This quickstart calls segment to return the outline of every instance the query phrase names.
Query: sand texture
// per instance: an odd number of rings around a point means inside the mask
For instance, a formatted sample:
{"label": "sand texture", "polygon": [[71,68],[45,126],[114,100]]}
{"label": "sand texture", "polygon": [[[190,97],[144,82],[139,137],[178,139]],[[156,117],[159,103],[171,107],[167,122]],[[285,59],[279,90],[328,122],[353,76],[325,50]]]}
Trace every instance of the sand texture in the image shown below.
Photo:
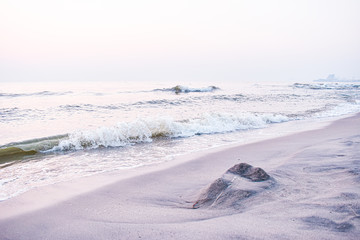
{"label": "sand texture", "polygon": [[[130,174],[126,177],[118,177],[116,182],[60,201],[43,199],[52,197],[45,194],[50,189],[66,192],[66,184],[77,184],[76,188],[81,188],[80,182],[74,182],[37,189],[38,194],[34,194],[34,190],[0,203],[0,213],[7,213],[0,220],[0,240],[43,239],[82,239],[86,240],[99,239],[360,239],[360,115],[336,121],[323,129],[303,132],[287,136],[213,152],[188,160],[177,159],[173,163],[136,174]],[[247,163],[254,167],[243,176],[235,174],[243,172],[242,168],[231,168],[238,163]],[[31,207],[39,201],[47,202],[43,207]],[[249,174],[254,172],[260,175],[256,178]],[[81,180],[85,189],[87,183]],[[264,172],[254,168],[260,167]],[[16,208],[21,205],[22,211]],[[91,185],[91,179],[100,178],[88,178]]]}

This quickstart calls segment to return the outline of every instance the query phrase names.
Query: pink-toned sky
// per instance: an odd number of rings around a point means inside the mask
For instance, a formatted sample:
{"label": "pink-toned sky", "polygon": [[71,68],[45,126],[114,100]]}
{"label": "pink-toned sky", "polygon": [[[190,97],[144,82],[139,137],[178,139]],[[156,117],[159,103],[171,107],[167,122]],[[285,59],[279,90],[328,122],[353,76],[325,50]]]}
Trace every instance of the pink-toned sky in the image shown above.
{"label": "pink-toned sky", "polygon": [[175,1],[169,0],[30,0],[0,0],[0,81],[105,80],[196,81],[242,81],[273,80],[306,81],[325,77],[332,72],[344,78],[360,78],[360,0],[220,0],[216,1],[208,0]]}

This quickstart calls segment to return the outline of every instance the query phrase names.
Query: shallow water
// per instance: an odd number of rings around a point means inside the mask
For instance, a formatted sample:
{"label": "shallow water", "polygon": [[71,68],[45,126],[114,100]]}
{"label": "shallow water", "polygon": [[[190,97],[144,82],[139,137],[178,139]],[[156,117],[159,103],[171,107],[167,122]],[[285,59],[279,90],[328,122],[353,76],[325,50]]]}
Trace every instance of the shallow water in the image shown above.
{"label": "shallow water", "polygon": [[37,154],[6,155],[0,158],[0,199],[5,199],[35,187],[111,170],[129,168],[172,160],[176,156],[214,147],[257,140],[285,134],[299,130],[299,121],[312,122],[323,122],[333,118],[360,111],[360,89],[357,83],[308,83],[240,84],[218,83],[212,88],[212,84],[200,83],[195,86],[178,86],[167,83],[94,82],[54,83],[3,83],[0,89],[0,151],[4,151],[12,146],[27,151],[37,150]]}

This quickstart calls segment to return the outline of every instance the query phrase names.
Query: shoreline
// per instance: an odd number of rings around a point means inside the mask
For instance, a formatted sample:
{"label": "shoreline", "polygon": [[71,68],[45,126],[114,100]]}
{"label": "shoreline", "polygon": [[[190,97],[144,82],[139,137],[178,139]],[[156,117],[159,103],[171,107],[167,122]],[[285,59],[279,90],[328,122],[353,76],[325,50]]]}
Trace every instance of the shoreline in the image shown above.
{"label": "shoreline", "polygon": [[[360,114],[335,121],[324,128],[296,133],[289,135],[247,144],[210,150],[180,157],[170,162],[110,173],[95,175],[35,189],[0,203],[0,238],[9,239],[100,239],[112,239],[120,236],[125,239],[141,237],[148,239],[155,239],[160,237],[177,239],[200,238],[219,239],[231,237],[240,238],[276,238],[280,236],[297,239],[312,237],[331,239],[342,237],[353,239],[360,233],[358,216],[348,219],[352,212],[360,215],[360,202],[355,198],[360,196],[360,190],[350,183],[359,184],[356,174],[347,174],[351,169],[356,170],[356,158],[360,158],[358,151],[354,150],[360,135]],[[246,162],[264,169],[277,181],[275,188],[266,191],[244,201],[242,209],[191,209],[192,205],[202,190],[213,181],[221,176],[227,169],[240,162]],[[331,210],[337,214],[329,215],[324,209],[318,210],[312,205],[321,205],[321,199],[328,204],[335,202],[343,206],[343,212]],[[339,189],[322,190],[316,180],[321,178],[321,185],[331,181],[334,187],[338,185],[332,179],[337,173],[344,177],[340,181],[346,192]],[[321,163],[311,158],[327,159],[322,155],[332,151],[340,152]],[[317,178],[310,181],[302,182],[302,178],[312,174]],[[342,165],[333,159],[355,162]],[[259,231],[255,225],[262,222],[264,229]],[[315,197],[312,188],[323,194]],[[356,209],[346,210],[349,204]],[[345,204],[336,201],[340,197]],[[296,183],[305,185],[302,189]],[[300,203],[296,203],[295,199],[301,199]],[[37,226],[47,226],[40,230]],[[283,209],[284,205],[291,209]],[[21,226],[14,231],[16,225]],[[351,143],[348,147],[344,142]],[[312,229],[310,225],[318,226]],[[302,160],[308,164],[303,165]],[[296,191],[291,190],[297,187]]]}
{"label": "shoreline", "polygon": [[[85,175],[70,179],[32,187],[32,188],[19,192],[7,198],[0,199],[0,203],[31,191],[37,192],[37,194],[41,194],[41,189],[52,192],[51,186],[55,185],[60,186],[57,188],[70,188],[66,185],[86,185],[85,189],[77,189],[72,192],[68,191],[61,194],[51,193],[57,195],[57,199],[52,199],[52,201],[62,201],[77,195],[94,190],[98,188],[125,178],[139,174],[140,175],[146,172],[168,167],[173,164],[180,164],[184,162],[184,159],[194,159],[213,152],[222,151],[235,147],[277,138],[301,132],[322,128],[337,120],[351,116],[354,114],[340,117],[333,117],[325,119],[305,120],[297,120],[295,125],[294,121],[272,124],[264,128],[247,130],[248,131],[240,131],[242,134],[240,141],[213,146],[172,156],[172,160],[166,160],[155,163],[132,167],[114,170],[109,170],[93,174]],[[32,207],[34,209],[41,208],[52,203],[43,202]],[[85,181],[92,181],[93,183],[91,187],[83,183]],[[5,218],[6,217],[0,215],[0,219]],[[300,125],[302,130],[298,130]],[[89,178],[94,178],[94,180],[89,180]],[[231,132],[235,134],[240,132]],[[119,174],[122,177],[118,177]],[[83,181],[82,178],[86,178]],[[103,182],[100,185],[99,182]]]}
{"label": "shoreline", "polygon": [[[175,156],[174,159],[157,163],[135,167],[110,171],[82,176],[68,180],[40,186],[32,188],[23,192],[17,194],[6,199],[0,200],[0,204],[3,202],[8,201],[14,198],[20,198],[21,204],[20,208],[15,204],[10,204],[16,206],[13,211],[5,211],[0,216],[0,220],[17,215],[43,208],[85,193],[90,192],[102,187],[124,179],[133,177],[155,171],[168,168],[179,164],[199,158],[205,155],[223,151],[245,145],[252,144],[278,138],[283,137],[305,131],[309,131],[323,128],[329,125],[335,121],[353,116],[353,114],[342,117],[334,117],[324,120],[319,119],[314,122],[307,120],[299,120],[302,126],[306,126],[305,130],[300,131],[294,124],[294,122],[290,122],[275,124],[266,128],[257,129],[262,132],[254,137],[252,131],[244,133],[244,138],[251,138],[247,140],[208,148]],[[40,195],[45,197],[39,197],[43,200],[35,202],[26,200]],[[290,124],[290,131],[282,132],[284,127],[289,127],[288,124]],[[49,199],[45,196],[55,196]],[[279,129],[281,133],[278,135],[276,134]],[[25,198],[20,196],[25,194]],[[67,189],[64,191],[61,189]]]}

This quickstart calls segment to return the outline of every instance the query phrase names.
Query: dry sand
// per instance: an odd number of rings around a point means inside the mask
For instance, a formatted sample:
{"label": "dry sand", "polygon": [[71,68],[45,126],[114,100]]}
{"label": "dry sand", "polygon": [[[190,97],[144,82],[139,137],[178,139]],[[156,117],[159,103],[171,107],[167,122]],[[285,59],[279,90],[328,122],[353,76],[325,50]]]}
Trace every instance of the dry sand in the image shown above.
{"label": "dry sand", "polygon": [[[340,120],[322,129],[303,132],[287,136],[209,153],[198,157],[183,157],[171,163],[91,177],[37,189],[0,203],[0,239],[38,239],[176,239],[360,239],[360,115]],[[265,187],[252,187],[252,182],[244,180],[256,192],[238,202],[231,197],[231,202],[193,209],[193,205],[204,190],[231,167],[241,161],[264,169],[271,177],[272,183]]]}

